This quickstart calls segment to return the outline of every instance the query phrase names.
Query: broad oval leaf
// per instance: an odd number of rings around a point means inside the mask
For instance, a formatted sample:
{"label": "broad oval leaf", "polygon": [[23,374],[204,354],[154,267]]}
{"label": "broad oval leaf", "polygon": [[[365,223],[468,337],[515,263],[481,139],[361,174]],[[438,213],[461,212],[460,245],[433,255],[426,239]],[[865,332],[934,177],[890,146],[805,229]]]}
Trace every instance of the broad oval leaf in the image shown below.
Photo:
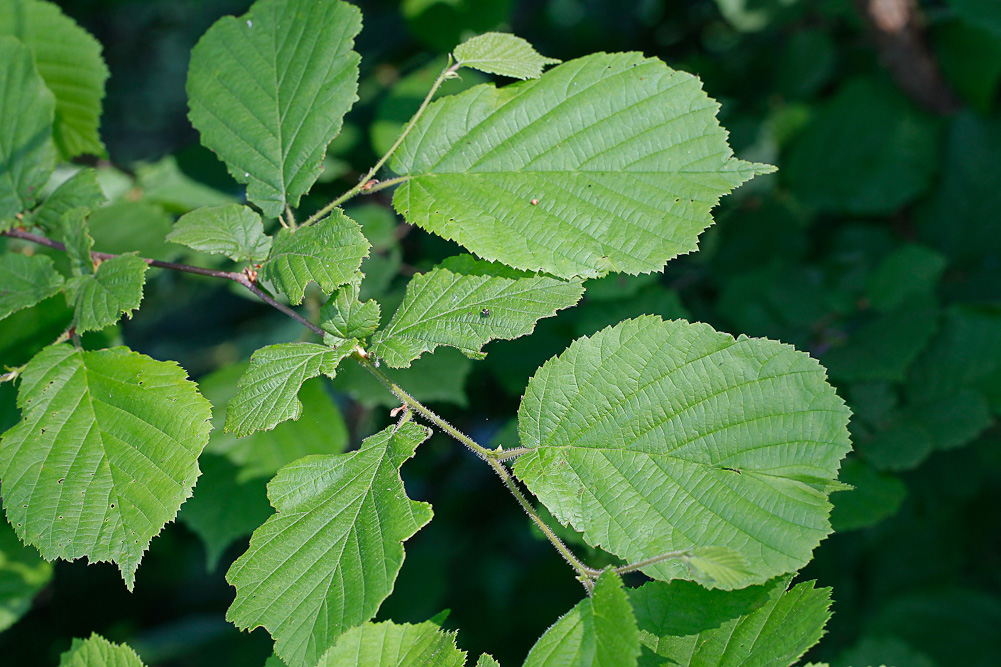
{"label": "broad oval leaf", "polygon": [[431,505],[408,499],[398,469],[430,434],[430,430],[410,422],[396,428],[392,427],[366,439],[359,450],[346,454],[308,456],[283,468],[269,485],[268,493],[276,512],[252,537],[249,550],[233,564],[226,578],[237,590],[236,598],[226,617],[243,630],[264,626],[276,640],[276,653],[291,667],[312,667],[345,630],[371,619],[391,591],[405,555],[403,543],[431,520]]}
{"label": "broad oval leaf", "polygon": [[21,309],[33,306],[58,292],[63,284],[63,277],[55,269],[51,258],[41,255],[30,256],[12,253],[0,255],[0,320]]}
{"label": "broad oval leaf", "polygon": [[260,0],[242,18],[223,17],[208,30],[192,51],[187,86],[191,122],[202,135],[202,143],[217,153],[238,182],[248,184],[247,197],[269,217],[277,217],[288,206],[297,206],[301,196],[311,188],[322,170],[321,162],[328,144],[340,131],[343,117],[356,100],[359,55],[352,50],[354,38],[361,28],[361,13],[355,6],[339,0]]}
{"label": "broad oval leaf", "polygon": [[[55,99],[46,86],[36,67],[31,50],[12,37],[0,36],[0,129],[0,163],[3,167],[3,175],[0,179],[0,221],[10,218],[15,214],[31,208],[52,172],[55,161],[55,149],[52,139],[52,128],[54,120]],[[6,227],[0,222],[0,230]]]}
{"label": "broad oval leaf", "polygon": [[403,302],[388,325],[374,339],[371,352],[393,367],[409,367],[412,361],[441,345],[454,346],[471,358],[482,358],[481,346],[494,339],[511,340],[531,333],[539,319],[553,316],[559,310],[573,306],[584,293],[581,281],[565,281],[546,276],[518,275],[502,267],[491,267],[489,263],[473,260],[468,255],[411,279]]}
{"label": "broad oval leaf", "polygon": [[182,216],[175,224],[171,232],[166,236],[166,240],[183,245],[202,252],[225,255],[234,261],[255,263],[264,261],[271,247],[271,239],[265,234],[260,216],[248,207],[235,204],[227,204],[219,206],[199,208]]}
{"label": "broad oval leaf", "polygon": [[[827,382],[823,368],[808,355],[775,341],[742,337],[735,339],[706,325],[642,316],[575,341],[567,351],[547,362],[531,380],[519,410],[520,443],[531,450],[517,460],[513,470],[561,522],[573,525],[588,541],[632,562],[699,547],[724,547],[744,556],[749,574],[739,585],[757,583],[804,566],[818,542],[830,533],[828,494],[835,489],[839,462],[851,447],[847,430],[849,410]],[[681,560],[650,564],[642,570],[656,579],[694,578]],[[703,583],[732,589],[737,583],[730,579]]]}
{"label": "broad oval leaf", "polygon": [[455,48],[454,54],[456,61],[463,66],[494,74],[520,79],[534,79],[540,77],[545,66],[560,63],[560,60],[542,56],[526,40],[508,33],[489,32],[472,38]]}
{"label": "broad oval leaf", "polygon": [[174,518],[182,502],[189,497],[199,472],[197,459],[208,439],[211,408],[181,367],[172,362],[160,362],[121,347],[97,351],[81,351],[66,343],[45,348],[31,360],[23,372],[17,400],[23,419],[0,439],[0,469],[7,517],[22,540],[37,547],[45,559],[87,557],[92,561],[116,561],[130,590],[138,564],[153,537]]}
{"label": "broad oval leaf", "polygon": [[148,263],[135,254],[117,256],[101,262],[93,274],[74,277],[66,283],[67,302],[75,308],[74,325],[78,331],[97,331],[115,323],[125,314],[129,314],[140,305],[143,295],[143,289]]}
{"label": "broad oval leaf", "polygon": [[96,39],[67,16],[53,3],[34,0],[0,0],[0,34],[8,34],[17,38],[31,49],[40,74],[55,98],[54,139],[65,160],[85,153],[103,157],[106,152],[98,133],[106,81],[110,73],[101,55],[101,45]]}
{"label": "broad oval leaf", "polygon": [[437,625],[431,622],[416,624],[399,624],[389,621],[380,623],[367,623],[348,630],[322,658],[316,667],[356,667],[362,665],[368,667],[461,667],[465,664],[466,652],[456,648],[454,632],[445,632]]}
{"label": "broad oval leaf", "polygon": [[704,93],[697,78],[635,53],[592,55],[560,65],[539,78],[498,89],[484,84],[432,104],[395,154],[391,169],[407,178],[394,193],[394,207],[411,223],[463,245],[480,257],[525,270],[546,272],[565,278],[592,277],[611,271],[635,274],[658,271],[673,257],[696,249],[698,235],[713,222],[709,212],[723,194],[771,167],[735,160],[715,116],[719,106]]}
{"label": "broad oval leaf", "polygon": [[133,649],[124,644],[114,644],[94,632],[87,640],[74,639],[69,650],[63,653],[60,660],[59,667],[144,667],[143,663]]}

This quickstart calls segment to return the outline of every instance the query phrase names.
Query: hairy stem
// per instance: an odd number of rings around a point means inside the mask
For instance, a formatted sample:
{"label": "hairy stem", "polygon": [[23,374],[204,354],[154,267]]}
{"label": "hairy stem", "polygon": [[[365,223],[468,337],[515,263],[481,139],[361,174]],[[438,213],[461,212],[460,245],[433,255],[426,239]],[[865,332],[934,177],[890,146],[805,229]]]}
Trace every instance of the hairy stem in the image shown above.
{"label": "hairy stem", "polygon": [[681,559],[692,554],[691,550],[679,550],[666,553],[647,559],[626,565],[614,568],[613,571],[619,574],[638,571],[645,567],[669,560]]}

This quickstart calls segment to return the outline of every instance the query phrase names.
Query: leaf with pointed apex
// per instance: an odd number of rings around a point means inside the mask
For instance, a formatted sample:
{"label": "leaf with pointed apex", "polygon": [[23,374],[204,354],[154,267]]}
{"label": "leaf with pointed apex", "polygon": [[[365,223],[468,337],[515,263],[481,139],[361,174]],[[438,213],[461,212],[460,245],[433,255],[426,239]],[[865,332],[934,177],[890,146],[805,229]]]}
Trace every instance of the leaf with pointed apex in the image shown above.
{"label": "leaf with pointed apex", "polygon": [[428,622],[417,624],[399,624],[388,621],[379,623],[366,623],[345,632],[333,647],[325,654],[316,667],[355,667],[361,665],[369,667],[463,667],[467,653],[457,648],[455,642],[455,633],[443,631],[438,625]]}
{"label": "leaf with pointed apex", "polygon": [[367,256],[370,246],[358,224],[336,209],[329,217],[311,226],[300,228],[294,232],[289,229],[281,229],[275,238],[269,258],[260,271],[260,278],[272,282],[296,305],[302,302],[306,286],[311,281],[317,283],[324,293],[332,293],[335,289],[352,281],[358,272],[362,259]]}
{"label": "leaf with pointed apex", "polygon": [[101,55],[101,45],[96,39],[65,14],[53,3],[30,0],[1,0],[0,5],[0,34],[8,34],[19,39],[31,49],[39,71],[48,89],[55,95],[54,138],[65,160],[85,153],[104,157],[106,151],[98,133],[108,71]]}
{"label": "leaf with pointed apex", "polygon": [[509,33],[490,32],[469,39],[455,48],[454,55],[458,64],[488,73],[520,79],[536,79],[540,77],[545,66],[560,63],[560,60],[541,56],[528,41]]}
{"label": "leaf with pointed apex", "polygon": [[310,343],[292,343],[272,345],[259,349],[253,354],[249,368],[239,382],[239,390],[227,408],[226,431],[241,437],[258,430],[270,430],[280,423],[289,419],[298,419],[302,412],[302,404],[297,397],[300,388],[305,380],[322,374],[333,377],[340,362],[351,353],[355,341],[346,341],[335,347],[331,347]]}
{"label": "leaf with pointed apex", "polygon": [[[671,552],[704,547],[726,547],[742,555],[751,574],[740,584],[746,586],[803,567],[820,540],[830,533],[828,494],[835,489],[838,466],[850,447],[847,429],[849,410],[826,381],[823,368],[807,354],[769,339],[730,338],[706,325],[642,316],[575,341],[566,352],[548,361],[530,381],[518,413],[521,445],[531,449],[514,464],[515,472],[561,523],[574,525],[592,546],[603,548],[632,563]],[[642,570],[655,579],[693,578],[683,563],[673,559],[646,566]],[[715,582],[718,587],[733,588],[733,581]]]}
{"label": "leaf with pointed apex", "polygon": [[11,253],[0,255],[0,321],[18,310],[30,307],[57,293],[61,288],[64,281],[62,275],[55,270],[52,260],[48,257],[40,255],[31,256]]}
{"label": "leaf with pointed apex", "polygon": [[527,656],[523,667],[547,667],[557,665],[580,667],[630,667],[636,665],[640,649],[640,637],[635,618],[619,575],[607,570],[597,580],[591,597],[583,600],[563,616],[540,637]]}
{"label": "leaf with pointed apex", "polygon": [[772,171],[771,167],[736,160],[715,117],[718,105],[704,93],[697,78],[635,53],[592,55],[560,65],[538,78],[497,89],[483,84],[431,104],[393,157],[392,170],[407,178],[394,193],[394,206],[409,222],[464,246],[481,258],[532,271],[541,270],[563,278],[594,277],[613,270],[633,274],[660,271],[671,258],[696,249],[698,235],[713,222],[709,213],[720,197],[757,174]]}
{"label": "leaf with pointed apex", "polygon": [[78,638],[74,639],[70,649],[61,655],[59,667],[144,667],[143,663],[133,649],[124,644],[115,644],[110,642],[94,632],[88,639],[82,640]]}
{"label": "leaf with pointed apex", "polygon": [[63,214],[60,223],[60,232],[70,265],[71,271],[74,276],[80,276],[93,275],[95,268],[91,254],[94,242],[87,227],[86,217],[88,210],[83,207],[76,207]]}
{"label": "leaf with pointed apex", "polygon": [[53,191],[34,214],[34,222],[46,230],[59,230],[63,215],[74,208],[81,208],[88,212],[106,203],[107,199],[97,180],[97,172],[93,169],[87,168],[79,171]]}
{"label": "leaf with pointed apex", "polygon": [[500,663],[490,655],[485,653],[480,655],[476,663],[476,667],[501,667]]}
{"label": "leaf with pointed apex", "polygon": [[248,207],[236,204],[228,204],[207,208],[199,208],[182,216],[175,224],[173,230],[165,237],[169,241],[183,245],[198,251],[215,254],[222,254],[237,262],[257,263],[266,260],[271,246],[271,239],[265,234],[260,216]]}
{"label": "leaf with pointed apex", "polygon": [[28,612],[36,595],[48,584],[52,577],[53,566],[39,556],[35,549],[21,544],[14,531],[4,519],[0,518],[0,633],[7,629]]}
{"label": "leaf with pointed apex", "polygon": [[295,207],[318,178],[326,148],[341,129],[342,119],[356,100],[359,55],[352,50],[354,38],[361,28],[361,13],[355,6],[342,1],[288,0],[260,0],[243,17],[223,17],[208,30],[192,51],[187,86],[192,124],[201,134],[203,144],[217,153],[237,182],[248,184],[247,197],[270,217],[277,217],[288,206]]}
{"label": "leaf with pointed apex", "polygon": [[404,558],[403,544],[433,517],[429,505],[408,499],[398,469],[430,434],[430,429],[411,423],[387,429],[366,439],[359,450],[346,454],[308,456],[283,468],[267,487],[275,513],[252,537],[248,551],[234,563],[226,577],[238,592],[226,618],[244,630],[264,626],[276,640],[276,652],[291,667],[312,667],[345,630],[371,619],[391,591]]}
{"label": "leaf with pointed apex", "polygon": [[359,302],[359,284],[352,283],[338,291],[334,298],[330,299],[320,310],[321,328],[334,336],[343,339],[362,339],[374,333],[380,322],[380,307],[377,301],[370,300],[363,303]]}
{"label": "leaf with pointed apex", "polygon": [[82,351],[64,343],[45,348],[30,361],[21,376],[18,401],[23,420],[4,434],[0,443],[0,469],[7,517],[24,543],[35,545],[46,559],[87,557],[92,561],[116,561],[130,590],[138,564],[150,541],[176,514],[182,502],[189,497],[199,472],[197,459],[208,439],[210,406],[181,368],[172,362],[160,362],[121,347],[96,351]]}
{"label": "leaf with pointed apex", "polygon": [[489,274],[490,264],[486,262],[471,262],[467,268],[455,265],[455,271],[442,266],[422,275],[414,276],[407,288],[406,297],[388,325],[373,340],[371,352],[392,367],[408,367],[412,361],[442,345],[454,346],[471,358],[482,358],[481,346],[494,339],[514,339],[531,333],[539,319],[554,316],[558,310],[574,306],[583,294],[583,286],[579,280],[569,282],[546,276],[531,276],[511,278]]}
{"label": "leaf with pointed apex", "polygon": [[[12,37],[0,36],[0,165],[4,166],[0,180],[0,221],[11,221],[15,214],[32,208],[38,195],[53,171],[56,152],[52,137],[55,108],[55,100],[38,71],[31,50]],[[0,232],[11,225],[0,223]]]}
{"label": "leaf with pointed apex", "polygon": [[748,568],[747,562],[743,555],[732,549],[725,547],[704,547],[694,549],[679,559],[690,568],[692,579],[710,588],[715,587],[726,589],[733,589],[739,587],[752,573]]}
{"label": "leaf with pointed apex", "polygon": [[129,314],[139,306],[142,300],[146,272],[149,266],[143,259],[133,254],[117,256],[101,262],[94,274],[75,277],[66,282],[65,289],[68,303],[75,308],[74,325],[79,332],[100,330],[117,322],[123,314]]}
{"label": "leaf with pointed apex", "polygon": [[644,651],[640,661],[641,666],[669,664],[678,666],[751,667],[793,664],[809,648],[818,641],[830,616],[830,588],[815,589],[812,582],[801,583],[788,590],[790,577],[783,577],[764,584],[733,592],[709,590],[690,582],[650,582],[628,593],[638,623]]}

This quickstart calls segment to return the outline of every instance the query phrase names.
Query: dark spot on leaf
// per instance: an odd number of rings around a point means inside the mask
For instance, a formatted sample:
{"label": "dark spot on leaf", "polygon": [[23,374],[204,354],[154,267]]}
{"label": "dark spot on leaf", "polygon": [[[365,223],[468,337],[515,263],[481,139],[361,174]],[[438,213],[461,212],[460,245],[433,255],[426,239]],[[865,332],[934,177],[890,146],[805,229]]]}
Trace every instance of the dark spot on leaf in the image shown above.
{"label": "dark spot on leaf", "polygon": [[483,308],[480,312],[480,317],[482,318],[486,318],[490,316],[491,315],[491,311],[487,308]]}

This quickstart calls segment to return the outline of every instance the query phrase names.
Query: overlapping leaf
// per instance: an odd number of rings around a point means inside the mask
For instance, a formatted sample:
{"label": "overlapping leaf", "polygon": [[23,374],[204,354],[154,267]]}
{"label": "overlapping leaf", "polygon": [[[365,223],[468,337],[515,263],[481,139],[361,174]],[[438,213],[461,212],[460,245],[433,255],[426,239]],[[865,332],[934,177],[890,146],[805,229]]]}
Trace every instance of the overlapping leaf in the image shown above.
{"label": "overlapping leaf", "polygon": [[79,332],[100,330],[118,321],[123,314],[129,314],[139,306],[143,296],[143,288],[148,265],[141,257],[132,254],[118,256],[101,262],[93,274],[74,277],[66,283],[67,302],[75,308],[74,325]]}
{"label": "overlapping leaf", "polygon": [[506,33],[489,32],[472,38],[455,48],[454,54],[456,61],[462,65],[485,72],[520,79],[534,79],[540,77],[545,66],[560,63],[560,60],[542,56],[525,40],[514,35]]}
{"label": "overlapping leaf", "polygon": [[129,646],[122,644],[115,644],[94,633],[87,640],[74,639],[70,649],[62,654],[59,667],[145,667],[137,655]]}
{"label": "overlapping leaf", "polygon": [[592,55],[560,65],[539,78],[498,89],[486,84],[432,104],[394,156],[391,169],[408,178],[394,193],[394,206],[413,224],[457,242],[482,258],[529,271],[541,270],[565,278],[597,275],[614,270],[633,274],[661,270],[669,259],[695,249],[698,235],[712,222],[709,212],[723,194],[770,167],[735,160],[715,116],[718,105],[704,94],[696,77],[669,69],[663,62],[633,53]]}
{"label": "overlapping leaf", "polygon": [[306,285],[311,281],[317,283],[322,291],[329,294],[342,285],[347,284],[356,276],[363,258],[367,256],[370,246],[357,224],[337,209],[332,215],[314,225],[293,231],[289,229],[282,229],[275,238],[269,258],[260,271],[261,279],[273,282],[295,305],[302,302]]}
{"label": "overlapping leaf", "polygon": [[552,316],[559,310],[576,304],[583,293],[582,283],[578,281],[564,281],[547,276],[515,275],[506,270],[496,273],[489,263],[476,261],[467,256],[412,279],[403,302],[388,325],[374,339],[371,351],[392,367],[407,367],[415,359],[441,345],[454,346],[471,358],[483,358],[482,346],[493,339],[512,339],[531,333],[539,319]]}
{"label": "overlapping leaf", "polygon": [[260,216],[248,207],[235,204],[226,205],[197,209],[181,217],[167,236],[167,240],[204,252],[225,255],[234,261],[251,262],[261,262],[267,257],[271,246],[271,239],[265,235]]}
{"label": "overlapping leaf", "polygon": [[242,18],[224,17],[211,27],[192,51],[187,87],[191,123],[201,132],[203,144],[217,153],[238,182],[247,184],[247,199],[261,207],[267,217],[277,217],[288,205],[297,207],[300,197],[309,190],[319,176],[325,149],[340,130],[343,117],[356,99],[359,55],[352,50],[354,38],[361,28],[361,13],[355,6],[339,0],[260,0]]}
{"label": "overlapping leaf", "polygon": [[283,468],[269,485],[269,496],[276,512],[252,537],[249,550],[231,568],[226,579],[237,588],[237,596],[226,617],[241,628],[265,627],[276,640],[276,653],[291,667],[312,667],[345,630],[371,619],[391,590],[404,558],[403,543],[432,518],[431,506],[408,499],[398,469],[431,432],[411,422],[397,428],[390,428],[366,439],[359,450],[347,454],[306,457]]}
{"label": "overlapping leaf", "polygon": [[98,133],[106,80],[110,75],[101,55],[101,45],[97,40],[68,17],[53,3],[34,0],[0,0],[0,35],[8,34],[17,38],[30,48],[46,86],[56,97],[54,139],[65,160],[84,153],[102,156],[106,153]]}
{"label": "overlapping leaf", "polygon": [[640,637],[636,620],[619,576],[611,572],[605,572],[597,579],[592,596],[583,600],[555,623],[535,644],[526,659],[523,667],[548,667],[558,665],[570,667],[630,667],[636,665],[640,649]]}
{"label": "overlapping leaf", "polygon": [[0,632],[6,630],[25,614],[31,607],[33,600],[40,590],[51,581],[53,568],[52,564],[43,560],[33,548],[22,545],[12,529],[6,521],[0,518]]}
{"label": "overlapping leaf", "polygon": [[64,343],[47,347],[33,358],[22,373],[18,399],[23,419],[0,439],[0,470],[7,516],[22,541],[36,546],[45,558],[75,559],[84,555],[93,561],[115,561],[118,565],[130,589],[140,560],[153,537],[175,516],[182,502],[189,497],[198,474],[197,458],[208,439],[210,406],[175,363],[157,361],[123,348],[84,352]]}
{"label": "overlapping leaf", "polygon": [[52,128],[55,110],[55,100],[38,71],[30,49],[12,37],[0,36],[0,164],[2,168],[0,175],[0,221],[11,219],[13,215],[31,208],[53,170],[55,159],[55,149],[52,139]]}
{"label": "overlapping leaf", "polygon": [[60,185],[43,203],[35,213],[34,222],[45,229],[50,230],[56,230],[60,228],[63,215],[72,209],[79,208],[86,210],[91,210],[106,202],[107,200],[97,180],[97,172],[93,169],[82,169]]}
{"label": "overlapping leaf", "polygon": [[18,310],[32,306],[58,292],[63,284],[63,276],[56,271],[50,258],[39,255],[32,256],[8,253],[0,256],[0,321]]}
{"label": "overlapping leaf", "polygon": [[258,430],[269,430],[287,419],[298,419],[302,412],[302,404],[297,397],[300,388],[305,380],[322,374],[333,377],[340,361],[350,354],[354,345],[353,341],[347,341],[335,348],[311,343],[293,343],[272,345],[260,349],[252,355],[250,367],[239,382],[239,391],[229,404],[227,412],[226,430],[241,437]]}
{"label": "overlapping leaf", "polygon": [[377,301],[370,300],[363,303],[359,301],[359,285],[352,283],[343,288],[321,309],[320,314],[322,321],[320,325],[324,330],[337,337],[343,339],[355,338],[360,339],[365,338],[373,333],[379,325],[380,317],[380,307]]}
{"label": "overlapping leaf", "polygon": [[[736,340],[705,325],[642,316],[576,341],[565,353],[547,362],[530,382],[519,411],[520,442],[531,451],[519,458],[513,469],[557,518],[583,532],[586,540],[632,562],[695,547],[724,547],[742,555],[751,574],[740,585],[756,583],[803,566],[820,540],[830,532],[828,492],[839,486],[835,480],[840,460],[850,448],[847,430],[848,410],[826,381],[823,368],[806,354],[772,340],[740,338]],[[649,576],[665,580],[694,577],[680,561],[666,561],[642,568]],[[715,582],[717,586],[731,588],[734,582]]]}
{"label": "overlapping leaf", "polygon": [[355,667],[359,665],[370,667],[461,667],[465,664],[466,652],[458,649],[455,644],[455,633],[443,631],[439,626],[429,621],[415,625],[384,622],[380,623],[366,623],[347,631],[323,657],[316,667]]}

